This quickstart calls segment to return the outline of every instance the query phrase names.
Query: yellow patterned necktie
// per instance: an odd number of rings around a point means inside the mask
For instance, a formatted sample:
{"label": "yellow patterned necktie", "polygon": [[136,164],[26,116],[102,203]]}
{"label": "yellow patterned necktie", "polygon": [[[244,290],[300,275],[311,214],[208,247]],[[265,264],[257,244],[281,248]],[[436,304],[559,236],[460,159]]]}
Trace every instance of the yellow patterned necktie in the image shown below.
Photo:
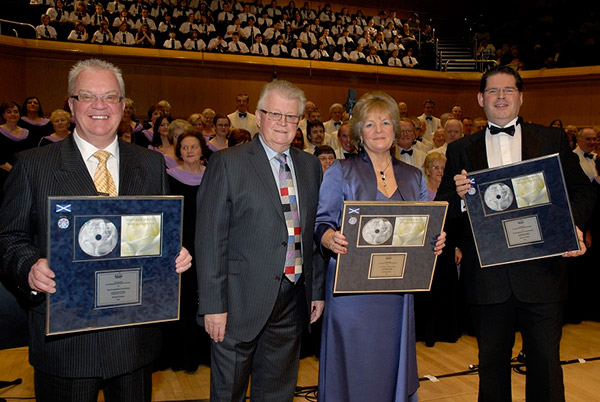
{"label": "yellow patterned necktie", "polygon": [[98,166],[94,174],[93,180],[99,195],[117,196],[117,190],[113,179],[107,167],[107,161],[111,154],[109,151],[98,150],[93,155],[99,162]]}

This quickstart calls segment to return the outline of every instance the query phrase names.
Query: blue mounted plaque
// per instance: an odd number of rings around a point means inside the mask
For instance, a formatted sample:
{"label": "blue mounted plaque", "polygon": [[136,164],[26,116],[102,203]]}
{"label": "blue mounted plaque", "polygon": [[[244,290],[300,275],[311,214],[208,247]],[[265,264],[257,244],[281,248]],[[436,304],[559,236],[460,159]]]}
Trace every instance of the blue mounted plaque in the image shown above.
{"label": "blue mounted plaque", "polygon": [[430,290],[437,256],[433,252],[434,245],[442,231],[448,206],[448,202],[352,201],[344,201],[344,205],[341,232],[345,235],[348,242],[347,253],[338,255],[333,292],[337,294],[352,293],[381,293],[426,291]]}
{"label": "blue mounted plaque", "polygon": [[472,180],[472,187],[464,197],[481,267],[486,267],[559,255],[569,251],[579,250],[579,246],[559,156],[555,154],[500,167],[471,172],[467,176]]}
{"label": "blue mounted plaque", "polygon": [[179,319],[180,275],[175,272],[175,259],[181,249],[183,196],[96,197],[49,197],[48,236],[48,264],[55,274],[56,293],[47,295],[46,334],[49,335],[174,320]]}

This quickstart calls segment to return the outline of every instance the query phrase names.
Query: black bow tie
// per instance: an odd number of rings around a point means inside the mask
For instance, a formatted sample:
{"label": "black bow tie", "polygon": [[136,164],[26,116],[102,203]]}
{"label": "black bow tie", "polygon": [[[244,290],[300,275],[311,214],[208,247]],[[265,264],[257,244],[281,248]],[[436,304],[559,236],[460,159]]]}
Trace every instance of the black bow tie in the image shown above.
{"label": "black bow tie", "polygon": [[342,153],[344,154],[344,158],[346,159],[353,155],[353,153],[347,152]]}
{"label": "black bow tie", "polygon": [[413,151],[412,149],[408,150],[402,149],[401,151],[401,155],[406,154],[411,155],[412,157]]}
{"label": "black bow tie", "polygon": [[506,127],[502,128],[490,125],[489,128],[490,133],[493,135],[501,133],[505,133],[511,136],[514,136],[515,130],[515,126],[513,125]]}
{"label": "black bow tie", "polygon": [[339,122],[334,122],[334,125],[337,127],[341,125],[341,121]]}
{"label": "black bow tie", "polygon": [[240,118],[245,118],[247,117],[247,113],[245,113],[239,112],[238,114]]}
{"label": "black bow tie", "polygon": [[434,118],[432,116],[425,116],[425,119],[430,121]]}
{"label": "black bow tie", "polygon": [[584,157],[586,158],[593,159],[594,155],[591,153],[585,153],[584,151]]}
{"label": "black bow tie", "polygon": [[416,141],[421,142],[424,140],[420,137],[418,138],[413,141],[413,145],[414,145],[418,142]]}

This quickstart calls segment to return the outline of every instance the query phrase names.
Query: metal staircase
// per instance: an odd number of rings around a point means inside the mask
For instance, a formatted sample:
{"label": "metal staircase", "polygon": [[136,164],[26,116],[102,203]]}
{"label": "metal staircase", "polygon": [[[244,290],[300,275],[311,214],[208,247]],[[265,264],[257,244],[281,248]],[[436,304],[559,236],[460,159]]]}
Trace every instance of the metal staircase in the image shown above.
{"label": "metal staircase", "polygon": [[477,71],[477,67],[472,51],[462,38],[438,38],[437,52],[438,70],[442,71],[463,72],[470,72]]}

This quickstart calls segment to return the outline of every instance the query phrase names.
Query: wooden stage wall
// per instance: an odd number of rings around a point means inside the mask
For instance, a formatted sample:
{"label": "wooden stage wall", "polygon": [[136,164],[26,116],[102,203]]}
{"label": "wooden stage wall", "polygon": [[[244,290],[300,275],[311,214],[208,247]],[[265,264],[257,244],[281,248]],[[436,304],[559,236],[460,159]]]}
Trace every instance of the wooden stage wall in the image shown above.
{"label": "wooden stage wall", "polygon": [[[427,98],[436,101],[436,116],[448,111],[455,102],[463,106],[464,114],[473,117],[482,116],[483,112],[476,100],[480,73],[450,73],[328,62],[191,52],[31,40],[0,36],[0,101],[14,100],[20,103],[28,96],[40,97],[46,115],[61,107],[67,94],[67,76],[69,68],[79,59],[97,57],[113,62],[123,70],[127,93],[136,103],[136,116],[143,119],[151,105],[162,99],[170,100],[175,118],[184,118],[209,106],[219,113],[229,113],[235,110],[235,94],[242,92],[250,94],[250,109],[253,113],[262,86],[274,77],[291,81],[303,89],[310,100],[314,101],[323,113],[323,121],[328,119],[327,109],[333,102],[346,103],[348,88],[356,88],[358,96],[372,90],[384,90],[396,99],[408,103],[410,115],[421,115],[423,101]],[[524,71],[524,103],[520,113],[526,120],[545,125],[557,117],[565,124],[574,124],[579,126],[600,125],[600,66],[559,69]]]}

